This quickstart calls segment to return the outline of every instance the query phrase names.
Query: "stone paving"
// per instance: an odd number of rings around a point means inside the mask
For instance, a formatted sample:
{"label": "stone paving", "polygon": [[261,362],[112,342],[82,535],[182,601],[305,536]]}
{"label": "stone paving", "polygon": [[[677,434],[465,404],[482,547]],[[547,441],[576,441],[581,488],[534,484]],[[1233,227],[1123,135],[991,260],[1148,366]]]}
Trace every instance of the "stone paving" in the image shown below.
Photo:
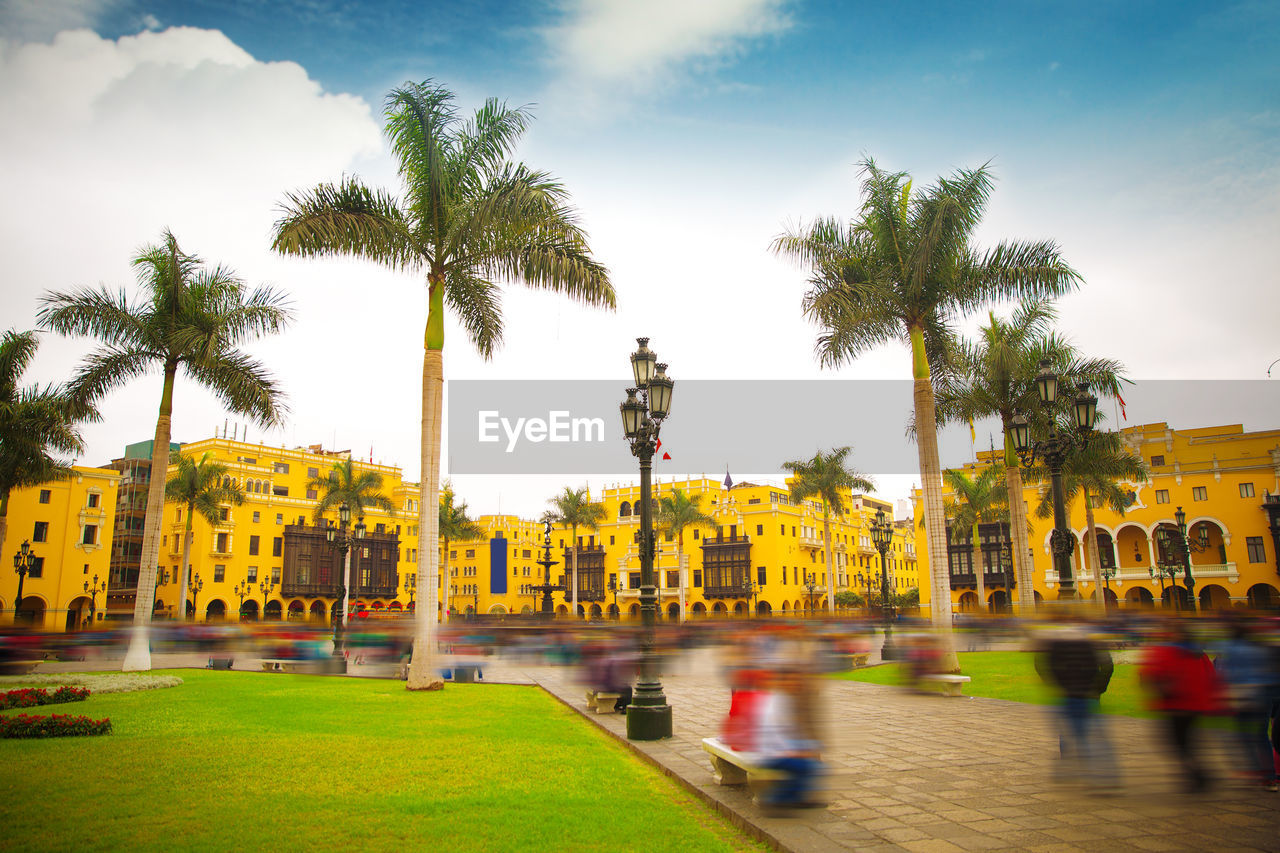
{"label": "stone paving", "polygon": [[[779,849],[801,851],[853,850],[940,853],[947,851],[1136,851],[1280,850],[1280,795],[1233,777],[1229,767],[1236,753],[1219,733],[1205,733],[1206,751],[1220,781],[1208,794],[1183,794],[1157,721],[1107,716],[1107,734],[1121,766],[1122,783],[1113,790],[1092,790],[1085,784],[1053,781],[1058,743],[1048,708],[990,699],[913,694],[896,688],[832,680],[823,680],[825,791],[828,808],[803,810],[785,818],[765,817],[743,788],[716,786],[700,739],[717,734],[729,703],[729,690],[704,670],[663,676],[664,690],[674,710],[673,739],[630,746],[699,794],[745,830]],[[625,717],[587,713],[582,689],[571,670],[540,667],[525,669],[543,688],[625,743]]]}

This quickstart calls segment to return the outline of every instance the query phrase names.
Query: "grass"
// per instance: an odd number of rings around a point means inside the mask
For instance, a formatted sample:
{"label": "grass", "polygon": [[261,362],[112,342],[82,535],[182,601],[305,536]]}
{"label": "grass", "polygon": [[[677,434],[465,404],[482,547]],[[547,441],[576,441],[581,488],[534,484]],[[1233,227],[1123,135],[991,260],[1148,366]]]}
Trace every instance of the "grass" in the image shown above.
{"label": "grass", "polygon": [[[965,687],[965,695],[1008,700],[1033,704],[1054,704],[1057,696],[1043,681],[1034,669],[1034,655],[1027,651],[959,652],[961,672],[972,679]],[[1138,668],[1135,664],[1117,663],[1108,689],[1101,698],[1100,706],[1103,713],[1139,717],[1154,716],[1146,707],[1146,695],[1138,680]],[[835,678],[877,684],[900,684],[899,667],[895,663],[836,674]]]}
{"label": "grass", "polygon": [[501,685],[453,685],[438,693],[410,693],[399,682],[300,675],[183,670],[177,688],[92,696],[76,711],[113,721],[114,733],[104,737],[0,742],[0,762],[6,769],[0,784],[0,850],[241,849],[249,845],[272,850],[351,849],[376,850],[585,850],[626,847],[641,836],[652,850],[730,850],[759,849],[708,807],[538,688]]}

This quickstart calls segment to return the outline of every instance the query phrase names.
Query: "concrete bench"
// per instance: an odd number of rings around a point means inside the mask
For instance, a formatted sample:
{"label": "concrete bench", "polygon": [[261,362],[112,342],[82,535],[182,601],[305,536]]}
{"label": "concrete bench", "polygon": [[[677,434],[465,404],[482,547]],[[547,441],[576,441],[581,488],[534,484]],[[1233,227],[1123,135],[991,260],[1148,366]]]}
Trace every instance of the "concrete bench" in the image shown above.
{"label": "concrete bench", "polygon": [[869,660],[869,652],[863,652],[861,653],[854,653],[849,655],[850,663],[852,668],[866,666]]}
{"label": "concrete bench", "polygon": [[761,765],[759,757],[754,754],[735,750],[719,738],[703,738],[702,743],[703,748],[709,755],[715,781],[720,785],[736,785],[747,784],[757,802],[761,793],[772,783],[786,776],[783,772],[767,768]]}
{"label": "concrete bench", "polygon": [[954,674],[928,674],[920,677],[920,682],[924,684],[939,685],[944,696],[963,696],[963,686],[971,680],[969,676]]}
{"label": "concrete bench", "polygon": [[233,658],[226,658],[210,657],[207,664],[207,669],[218,670],[232,670]]}
{"label": "concrete bench", "polygon": [[621,695],[620,693],[588,690],[585,695],[588,709],[593,711],[597,714],[615,713],[615,706]]}
{"label": "concrete bench", "polygon": [[282,660],[277,660],[273,659],[269,660],[263,659],[261,663],[263,671],[276,672],[285,672],[285,666],[290,661]]}

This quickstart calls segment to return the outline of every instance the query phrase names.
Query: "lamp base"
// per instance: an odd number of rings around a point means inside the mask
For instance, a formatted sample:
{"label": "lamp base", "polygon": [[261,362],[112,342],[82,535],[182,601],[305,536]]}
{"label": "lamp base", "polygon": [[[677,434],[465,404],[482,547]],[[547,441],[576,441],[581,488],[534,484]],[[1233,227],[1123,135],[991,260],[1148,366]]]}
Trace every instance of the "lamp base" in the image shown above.
{"label": "lamp base", "polygon": [[671,705],[645,706],[629,705],[626,710],[626,719],[627,739],[634,741],[654,741],[673,737],[673,722]]}

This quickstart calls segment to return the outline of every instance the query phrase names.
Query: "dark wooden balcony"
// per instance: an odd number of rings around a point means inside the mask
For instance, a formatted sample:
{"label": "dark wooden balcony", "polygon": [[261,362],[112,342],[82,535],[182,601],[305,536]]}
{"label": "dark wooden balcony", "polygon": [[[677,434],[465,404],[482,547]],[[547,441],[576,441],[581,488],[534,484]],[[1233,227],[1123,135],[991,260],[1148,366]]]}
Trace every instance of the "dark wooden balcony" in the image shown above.
{"label": "dark wooden balcony", "polygon": [[280,594],[284,597],[315,597],[336,598],[341,595],[342,587],[335,583],[322,584],[285,582],[282,586]]}
{"label": "dark wooden balcony", "polygon": [[703,586],[703,597],[710,599],[746,599],[751,597],[751,587],[744,583],[739,585],[719,586]]}

